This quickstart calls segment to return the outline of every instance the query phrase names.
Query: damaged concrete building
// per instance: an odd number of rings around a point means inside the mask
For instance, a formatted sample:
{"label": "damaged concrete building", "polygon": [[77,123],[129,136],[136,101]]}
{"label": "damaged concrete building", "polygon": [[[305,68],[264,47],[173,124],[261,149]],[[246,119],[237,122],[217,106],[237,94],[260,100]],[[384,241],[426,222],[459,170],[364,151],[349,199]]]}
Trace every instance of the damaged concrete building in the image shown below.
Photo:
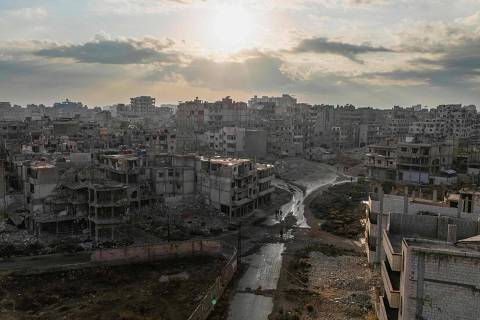
{"label": "damaged concrete building", "polygon": [[255,164],[252,160],[244,159],[218,158],[199,158],[200,163],[197,173],[197,180],[199,192],[203,195],[207,202],[214,207],[230,217],[231,219],[241,217],[251,212],[261,204],[269,202],[274,189],[271,185],[271,181],[273,178],[272,166]]}
{"label": "damaged concrete building", "polygon": [[97,161],[91,162],[68,163],[50,160],[36,161],[24,161],[21,167],[25,204],[25,227],[36,235],[50,234],[58,236],[67,235],[86,235],[97,242],[116,240],[128,236],[128,229],[132,218],[146,212],[155,212],[159,215],[164,206],[170,204],[174,207],[178,202],[203,199],[206,204],[234,219],[250,213],[260,205],[268,203],[272,192],[273,167],[269,165],[260,165],[249,159],[216,158],[205,158],[194,155],[179,155],[148,153],[144,150],[124,150],[120,153],[116,151],[104,151],[93,157]]}
{"label": "damaged concrete building", "polygon": [[88,187],[88,229],[91,236],[93,231],[95,241],[109,239],[113,240],[118,238],[117,234],[126,235],[127,223],[129,219],[128,212],[129,198],[127,192],[127,188],[124,184],[112,183],[100,183],[102,184],[91,183]]}

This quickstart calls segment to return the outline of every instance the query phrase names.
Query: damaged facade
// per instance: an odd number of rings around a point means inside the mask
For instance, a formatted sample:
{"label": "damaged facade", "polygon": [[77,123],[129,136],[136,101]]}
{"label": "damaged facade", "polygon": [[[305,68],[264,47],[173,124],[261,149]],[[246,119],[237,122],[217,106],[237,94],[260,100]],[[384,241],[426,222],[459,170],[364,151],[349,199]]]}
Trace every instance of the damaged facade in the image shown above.
{"label": "damaged facade", "polygon": [[144,150],[128,151],[121,153],[102,152],[96,155],[91,162],[72,169],[65,170],[63,162],[38,161],[34,162],[26,161],[22,166],[25,206],[19,216],[24,218],[26,228],[36,235],[40,236],[45,233],[59,236],[64,235],[87,235],[98,242],[114,240],[128,236],[128,229],[131,222],[145,211],[156,211],[159,215],[163,206],[199,196],[211,207],[233,219],[244,216],[260,206],[269,203],[271,194],[274,190],[270,183],[273,178],[273,167],[269,165],[261,165],[246,159],[220,158],[205,158],[194,155],[150,154]]}

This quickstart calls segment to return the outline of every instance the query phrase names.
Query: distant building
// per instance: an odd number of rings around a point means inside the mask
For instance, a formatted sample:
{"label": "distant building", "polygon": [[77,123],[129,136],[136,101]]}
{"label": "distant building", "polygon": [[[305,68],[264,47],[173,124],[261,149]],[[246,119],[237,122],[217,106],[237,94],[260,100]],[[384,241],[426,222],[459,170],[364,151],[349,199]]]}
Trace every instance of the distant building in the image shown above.
{"label": "distant building", "polygon": [[130,101],[131,110],[136,114],[143,115],[149,114],[154,107],[155,109],[155,98],[153,98],[149,96],[141,96],[139,97],[131,98]]}
{"label": "distant building", "polygon": [[261,97],[255,96],[248,101],[249,108],[257,108],[260,106],[273,104],[275,107],[274,111],[278,114],[283,114],[287,112],[291,108],[295,108],[297,104],[297,99],[287,94],[284,94],[280,97],[273,97],[263,96]]}

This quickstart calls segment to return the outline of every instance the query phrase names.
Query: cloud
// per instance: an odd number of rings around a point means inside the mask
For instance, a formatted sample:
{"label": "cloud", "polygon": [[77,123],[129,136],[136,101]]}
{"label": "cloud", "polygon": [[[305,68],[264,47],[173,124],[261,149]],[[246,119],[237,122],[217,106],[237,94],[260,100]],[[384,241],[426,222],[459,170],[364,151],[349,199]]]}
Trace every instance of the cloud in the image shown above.
{"label": "cloud", "polygon": [[395,34],[398,50],[404,51],[411,51],[433,53],[445,52],[450,48],[461,45],[475,36],[470,28],[466,28],[465,25],[454,23],[449,23],[441,21],[434,21],[430,22],[409,22],[405,25],[401,26],[401,29]]}
{"label": "cloud", "polygon": [[95,13],[102,14],[111,15],[112,13],[120,15],[136,15],[149,14],[164,13],[175,9],[179,9],[192,4],[205,2],[207,0],[89,0],[90,7]]}
{"label": "cloud", "polygon": [[365,5],[378,4],[382,4],[388,2],[385,0],[347,0],[347,3],[353,5]]}
{"label": "cloud", "polygon": [[374,72],[366,75],[366,77],[398,81],[413,81],[425,85],[459,89],[479,87],[480,81],[480,28],[479,12],[472,15],[449,22],[440,21],[422,22],[409,22],[401,26],[396,35],[396,50],[412,57],[407,67],[401,68],[386,72]]}
{"label": "cloud", "polygon": [[357,57],[357,55],[370,53],[381,52],[392,52],[392,50],[384,47],[377,47],[366,44],[359,45],[335,41],[333,41],[323,37],[316,37],[302,40],[293,50],[293,52],[300,53],[310,52],[323,54],[324,53],[340,55],[345,57],[353,61],[357,62],[361,62]]}
{"label": "cloud", "polygon": [[443,48],[441,52],[421,58],[412,59],[408,69],[400,69],[387,72],[374,73],[365,75],[366,78],[370,77],[382,79],[386,79],[402,81],[416,81],[423,85],[456,88],[476,88],[480,83],[480,38],[475,38],[453,46]]}
{"label": "cloud", "polygon": [[160,69],[149,74],[146,78],[152,81],[170,81],[173,79],[181,79],[195,86],[209,88],[217,90],[238,89],[242,90],[273,89],[285,86],[293,82],[293,80],[290,76],[283,68],[284,61],[279,57],[267,53],[255,52],[251,52],[248,56],[243,59],[224,61],[216,61],[212,59],[196,57],[184,65],[171,65]]}
{"label": "cloud", "polygon": [[47,17],[48,16],[48,12],[45,8],[39,7],[25,7],[23,8],[22,8],[7,10],[4,13],[4,15],[11,18],[27,20],[43,19]]}
{"label": "cloud", "polygon": [[116,64],[134,64],[163,63],[171,63],[178,60],[178,55],[168,50],[174,43],[172,40],[160,41],[154,38],[145,38],[138,40],[130,38],[122,39],[111,39],[108,35],[102,34],[98,34],[92,41],[81,44],[60,45],[39,50],[33,53],[37,56],[49,58],[69,58],[81,63]]}

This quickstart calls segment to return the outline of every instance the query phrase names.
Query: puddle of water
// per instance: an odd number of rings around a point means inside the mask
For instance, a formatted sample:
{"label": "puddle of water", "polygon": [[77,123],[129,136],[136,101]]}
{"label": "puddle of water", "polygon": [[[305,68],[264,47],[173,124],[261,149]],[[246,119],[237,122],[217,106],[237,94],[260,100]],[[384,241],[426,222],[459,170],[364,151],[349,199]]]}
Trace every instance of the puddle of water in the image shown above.
{"label": "puddle of water", "polygon": [[260,249],[258,253],[252,255],[244,258],[245,261],[249,263],[249,267],[241,279],[236,290],[242,291],[248,288],[254,290],[260,287],[267,290],[276,288],[280,272],[282,261],[282,254],[284,250],[284,243],[273,243],[271,244],[267,244]]}
{"label": "puddle of water", "polygon": [[[272,290],[276,289],[280,273],[284,248],[284,243],[274,243],[263,245],[257,253],[244,258],[249,263],[249,267],[240,280],[236,290],[240,291],[244,291],[248,288],[254,290],[260,287],[263,290]],[[237,292],[230,306],[228,320],[267,320],[273,308],[273,298],[267,297],[251,293]],[[304,215],[304,195],[302,190],[297,187],[286,183],[280,180],[275,180],[274,185],[278,187],[292,192],[292,200],[288,203],[281,207],[281,217],[276,218],[270,218],[264,222],[268,225],[273,225],[280,222],[289,214],[293,214],[297,220],[297,226],[301,228],[310,228],[306,222]],[[307,195],[316,189],[325,185],[334,183],[336,176],[332,179],[329,178],[307,184]],[[284,237],[293,237],[292,231],[285,233]]]}
{"label": "puddle of water", "polygon": [[229,320],[264,320],[268,319],[268,316],[273,308],[273,298],[269,297],[261,296],[250,293],[237,293],[234,298],[231,305],[228,317]]}

